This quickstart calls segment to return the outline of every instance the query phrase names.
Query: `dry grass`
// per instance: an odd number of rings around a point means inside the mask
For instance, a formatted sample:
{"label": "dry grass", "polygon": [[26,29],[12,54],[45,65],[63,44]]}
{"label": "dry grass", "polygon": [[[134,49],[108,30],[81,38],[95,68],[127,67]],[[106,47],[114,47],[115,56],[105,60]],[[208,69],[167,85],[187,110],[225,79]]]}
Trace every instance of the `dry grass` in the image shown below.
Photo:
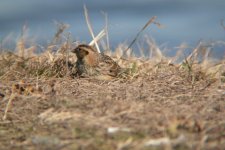
{"label": "dry grass", "polygon": [[[145,42],[149,45],[147,49],[140,48],[141,57],[135,56],[130,48],[124,53],[128,46],[124,44],[119,45],[115,51],[106,52],[126,70],[125,74],[111,80],[106,80],[92,77],[88,78],[80,78],[74,77],[76,56],[69,51],[73,45],[68,35],[65,40],[60,39],[66,26],[61,24],[52,43],[45,48],[42,53],[35,53],[36,46],[26,47],[27,42],[24,32],[17,43],[16,52],[5,51],[0,54],[0,119],[0,148],[5,149],[106,149],[116,149],[120,150],[131,149],[225,149],[225,127],[225,105],[224,101],[225,95],[225,60],[212,60],[209,55],[210,51],[208,46],[204,43],[200,43],[189,56],[184,57],[185,49],[183,44],[175,57],[169,57],[165,56],[153,39],[148,37]],[[53,51],[55,47],[59,48]]]}

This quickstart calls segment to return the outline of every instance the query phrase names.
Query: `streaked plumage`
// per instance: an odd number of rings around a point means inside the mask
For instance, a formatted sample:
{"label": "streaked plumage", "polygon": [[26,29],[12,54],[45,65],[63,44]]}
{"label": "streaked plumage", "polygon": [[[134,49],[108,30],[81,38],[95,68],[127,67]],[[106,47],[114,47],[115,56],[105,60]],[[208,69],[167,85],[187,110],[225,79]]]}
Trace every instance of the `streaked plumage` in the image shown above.
{"label": "streaked plumage", "polygon": [[78,46],[72,51],[72,52],[76,54],[77,58],[76,66],[77,70],[77,75],[80,76],[92,76],[105,75],[113,77],[116,77],[120,71],[121,69],[119,65],[110,57],[102,53],[98,53],[96,49],[88,45],[82,44]]}

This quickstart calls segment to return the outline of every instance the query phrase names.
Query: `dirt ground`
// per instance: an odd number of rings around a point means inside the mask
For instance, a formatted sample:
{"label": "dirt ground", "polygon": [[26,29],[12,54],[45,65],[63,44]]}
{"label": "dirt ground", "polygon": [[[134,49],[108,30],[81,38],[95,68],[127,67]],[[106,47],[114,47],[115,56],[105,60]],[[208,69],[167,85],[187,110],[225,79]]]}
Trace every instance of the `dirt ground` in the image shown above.
{"label": "dirt ground", "polygon": [[25,78],[23,81],[19,80],[7,81],[0,79],[0,149],[5,150],[9,149],[68,150],[72,150],[76,149],[80,150],[95,149],[116,150],[139,149],[143,150],[154,149],[193,149],[206,150],[225,149],[225,83],[218,81],[210,82],[206,80],[199,80],[194,83],[189,81],[183,72],[174,66],[169,66],[165,68],[160,68],[145,75],[135,77],[131,79],[117,79],[108,81],[100,80],[93,78],[51,78],[47,79]]}

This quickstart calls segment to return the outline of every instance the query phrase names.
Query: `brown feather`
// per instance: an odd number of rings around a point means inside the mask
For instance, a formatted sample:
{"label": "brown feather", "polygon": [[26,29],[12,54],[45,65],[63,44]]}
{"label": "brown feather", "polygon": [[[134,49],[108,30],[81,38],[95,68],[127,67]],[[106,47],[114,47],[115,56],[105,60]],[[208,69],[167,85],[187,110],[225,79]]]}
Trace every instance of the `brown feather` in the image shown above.
{"label": "brown feather", "polygon": [[77,69],[77,73],[79,76],[84,75],[93,76],[102,75],[106,75],[114,77],[117,76],[121,68],[120,67],[112,58],[102,53],[98,53],[96,49],[88,45],[82,44],[78,46],[73,50],[71,51],[74,52],[76,54],[77,58],[76,67]]}

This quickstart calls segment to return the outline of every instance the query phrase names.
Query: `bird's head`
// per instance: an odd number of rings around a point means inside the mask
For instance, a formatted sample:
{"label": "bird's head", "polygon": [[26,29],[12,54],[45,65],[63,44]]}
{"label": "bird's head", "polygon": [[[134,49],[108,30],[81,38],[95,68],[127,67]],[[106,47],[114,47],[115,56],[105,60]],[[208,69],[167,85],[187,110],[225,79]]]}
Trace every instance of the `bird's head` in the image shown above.
{"label": "bird's head", "polygon": [[74,49],[70,52],[72,52],[76,54],[78,60],[82,60],[84,62],[89,65],[96,65],[98,62],[98,53],[96,49],[91,46],[84,44],[80,44],[82,45],[79,45]]}
{"label": "bird's head", "polygon": [[93,53],[97,53],[97,51],[91,46],[85,44],[82,44],[78,45],[75,49],[74,48],[71,52],[75,53],[77,57],[81,59],[88,55],[88,54]]}

